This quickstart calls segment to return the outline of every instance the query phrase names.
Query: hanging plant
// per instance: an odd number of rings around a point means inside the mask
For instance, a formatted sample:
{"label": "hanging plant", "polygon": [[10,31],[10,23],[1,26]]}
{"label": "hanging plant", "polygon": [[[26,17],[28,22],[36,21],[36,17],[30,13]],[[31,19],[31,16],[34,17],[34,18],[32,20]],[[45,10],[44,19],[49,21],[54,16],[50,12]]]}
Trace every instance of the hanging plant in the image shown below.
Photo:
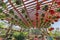
{"label": "hanging plant", "polygon": [[4,10],[0,9],[0,13],[4,12],[2,11]]}
{"label": "hanging plant", "polygon": [[11,13],[13,16],[14,14],[13,10],[10,10],[9,13]]}
{"label": "hanging plant", "polygon": [[41,20],[41,24],[42,24],[44,19],[42,17]]}
{"label": "hanging plant", "polygon": [[50,28],[47,30],[51,31],[55,29],[54,28]]}
{"label": "hanging plant", "polygon": [[21,21],[21,19],[18,20]]}
{"label": "hanging plant", "polygon": [[7,4],[1,1],[0,4],[0,5],[4,8],[8,7],[5,5]]}
{"label": "hanging plant", "polygon": [[46,15],[42,13],[41,16],[44,17]]}
{"label": "hanging plant", "polygon": [[41,18],[41,20],[44,20],[44,18]]}
{"label": "hanging plant", "polygon": [[15,15],[15,18],[18,19],[18,17],[19,16]]}
{"label": "hanging plant", "polygon": [[45,25],[47,23],[45,22],[42,24]]}
{"label": "hanging plant", "polygon": [[55,14],[55,11],[53,10],[49,10],[49,12],[51,15]]}
{"label": "hanging plant", "polygon": [[25,9],[22,9],[22,13],[25,13]]}
{"label": "hanging plant", "polygon": [[8,16],[9,18],[9,14],[5,14],[7,18]]}
{"label": "hanging plant", "polygon": [[29,19],[26,20],[29,21]]}
{"label": "hanging plant", "polygon": [[22,1],[20,0],[16,0],[16,4],[18,5],[21,5],[22,3]]}
{"label": "hanging plant", "polygon": [[53,15],[52,19],[56,19],[58,17],[54,16]]}
{"label": "hanging plant", "polygon": [[25,18],[27,18],[27,15],[25,15]]}
{"label": "hanging plant", "polygon": [[48,5],[44,5],[42,9],[43,10],[47,11],[48,9]]}
{"label": "hanging plant", "polygon": [[56,11],[59,12],[60,12],[60,8],[57,8]]}
{"label": "hanging plant", "polygon": [[54,24],[54,22],[51,23]]}

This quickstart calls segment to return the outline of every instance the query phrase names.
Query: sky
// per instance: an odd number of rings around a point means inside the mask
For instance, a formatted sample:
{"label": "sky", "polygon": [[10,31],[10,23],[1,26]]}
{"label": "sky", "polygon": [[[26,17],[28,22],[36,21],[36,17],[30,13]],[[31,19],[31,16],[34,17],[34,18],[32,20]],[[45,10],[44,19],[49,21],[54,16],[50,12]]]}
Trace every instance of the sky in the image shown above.
{"label": "sky", "polygon": [[58,22],[54,22],[54,24],[50,25],[55,28],[60,28],[60,20],[59,18]]}

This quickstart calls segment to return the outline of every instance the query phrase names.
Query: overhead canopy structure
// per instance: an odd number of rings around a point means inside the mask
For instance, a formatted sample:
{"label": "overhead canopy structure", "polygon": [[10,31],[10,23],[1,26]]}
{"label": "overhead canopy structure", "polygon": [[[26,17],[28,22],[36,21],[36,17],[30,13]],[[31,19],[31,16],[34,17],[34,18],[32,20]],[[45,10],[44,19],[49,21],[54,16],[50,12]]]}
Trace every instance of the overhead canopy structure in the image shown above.
{"label": "overhead canopy structure", "polygon": [[3,19],[8,21],[12,23],[13,24],[18,25],[22,27],[35,27],[39,28],[42,27],[46,27],[44,28],[48,27],[55,22],[57,22],[60,17],[60,0],[1,0],[0,3],[0,19]]}

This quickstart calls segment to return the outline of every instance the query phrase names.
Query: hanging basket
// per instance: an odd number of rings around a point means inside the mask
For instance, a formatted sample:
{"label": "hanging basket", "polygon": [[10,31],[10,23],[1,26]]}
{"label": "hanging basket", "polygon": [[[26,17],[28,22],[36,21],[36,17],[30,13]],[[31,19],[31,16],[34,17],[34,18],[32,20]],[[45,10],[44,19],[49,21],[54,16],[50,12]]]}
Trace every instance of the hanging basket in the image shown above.
{"label": "hanging basket", "polygon": [[49,32],[50,31],[54,30],[54,28],[49,28]]}
{"label": "hanging basket", "polygon": [[38,13],[34,14],[37,16],[38,16]]}
{"label": "hanging basket", "polygon": [[59,20],[54,20],[56,22]]}
{"label": "hanging basket", "polygon": [[55,17],[58,19],[60,18],[60,16]]}
{"label": "hanging basket", "polygon": [[37,6],[36,9],[39,10],[40,10],[40,6]]}
{"label": "hanging basket", "polygon": [[51,15],[55,14],[55,11],[53,10],[49,10],[49,12]]}

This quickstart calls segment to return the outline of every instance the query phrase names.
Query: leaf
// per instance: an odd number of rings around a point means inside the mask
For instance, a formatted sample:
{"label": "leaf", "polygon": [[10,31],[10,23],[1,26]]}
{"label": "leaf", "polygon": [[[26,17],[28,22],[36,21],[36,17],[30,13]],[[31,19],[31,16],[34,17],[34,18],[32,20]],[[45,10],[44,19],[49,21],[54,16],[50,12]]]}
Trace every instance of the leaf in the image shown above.
{"label": "leaf", "polygon": [[4,12],[2,11],[4,10],[0,9],[0,13]]}
{"label": "leaf", "polygon": [[60,8],[57,8],[56,11],[59,12],[60,12]]}
{"label": "leaf", "polygon": [[0,4],[0,5],[4,8],[8,7],[5,5],[7,4],[1,1]]}

